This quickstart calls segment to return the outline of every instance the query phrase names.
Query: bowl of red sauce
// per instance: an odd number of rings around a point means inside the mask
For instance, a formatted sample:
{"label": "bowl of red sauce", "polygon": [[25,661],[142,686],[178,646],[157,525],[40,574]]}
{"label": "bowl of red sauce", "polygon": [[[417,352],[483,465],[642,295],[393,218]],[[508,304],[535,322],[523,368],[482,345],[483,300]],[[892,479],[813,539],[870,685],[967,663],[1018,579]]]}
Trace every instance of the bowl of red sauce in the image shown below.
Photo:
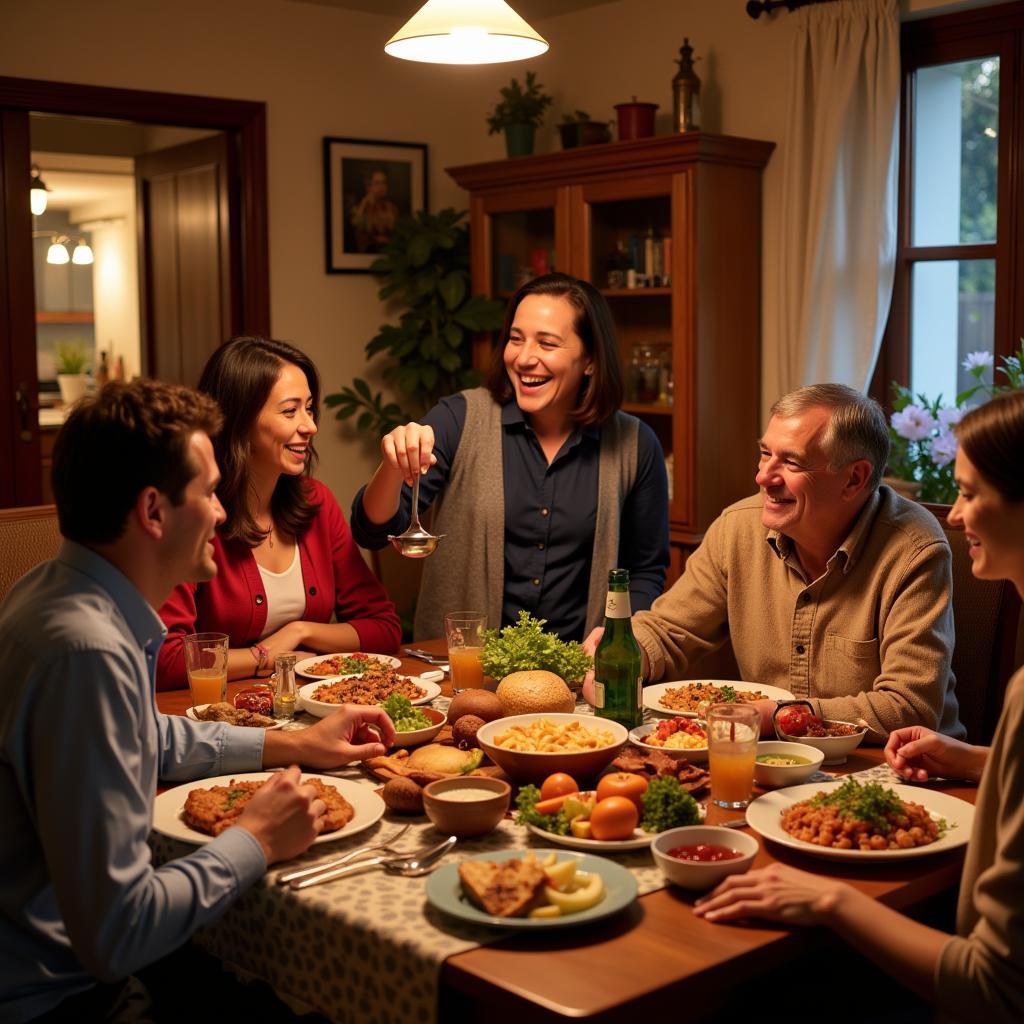
{"label": "bowl of red sauce", "polygon": [[745,872],[750,868],[760,847],[755,837],[731,828],[701,825],[676,828],[657,834],[651,847],[656,864],[668,881],[683,888],[702,891],[712,888],[728,875]]}
{"label": "bowl of red sauce", "polygon": [[233,696],[232,701],[235,708],[265,715],[273,716],[273,700],[274,690],[269,684],[256,684],[240,691]]}

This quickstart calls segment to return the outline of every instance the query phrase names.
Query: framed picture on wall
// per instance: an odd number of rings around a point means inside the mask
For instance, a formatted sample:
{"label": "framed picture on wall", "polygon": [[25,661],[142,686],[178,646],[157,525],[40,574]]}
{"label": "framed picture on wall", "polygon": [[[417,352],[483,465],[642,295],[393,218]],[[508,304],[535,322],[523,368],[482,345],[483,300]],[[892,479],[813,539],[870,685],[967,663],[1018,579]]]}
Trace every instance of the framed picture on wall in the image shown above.
{"label": "framed picture on wall", "polygon": [[399,217],[427,209],[427,144],[330,137],[324,137],[323,145],[325,208],[326,273],[367,273],[389,238]]}

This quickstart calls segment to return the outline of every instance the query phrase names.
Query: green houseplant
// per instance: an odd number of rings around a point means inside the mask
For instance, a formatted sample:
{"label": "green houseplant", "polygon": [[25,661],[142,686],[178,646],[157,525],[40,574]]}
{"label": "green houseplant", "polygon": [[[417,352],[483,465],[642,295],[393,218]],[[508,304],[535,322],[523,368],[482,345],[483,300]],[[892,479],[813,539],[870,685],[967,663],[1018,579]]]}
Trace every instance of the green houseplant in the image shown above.
{"label": "green houseplant", "polygon": [[575,148],[581,146],[610,142],[611,137],[608,122],[594,121],[587,112],[577,109],[571,113],[563,115],[562,123],[558,125],[563,149]]}
{"label": "green houseplant", "polygon": [[535,72],[527,71],[524,86],[514,77],[509,85],[499,90],[501,99],[495,106],[487,119],[490,135],[504,130],[508,157],[527,155],[533,152],[535,129],[542,123],[546,109],[552,102],[552,97],[542,92],[543,86],[537,81]]}
{"label": "green houseplant", "polygon": [[383,353],[387,357],[382,378],[399,392],[399,401],[387,401],[361,377],[324,398],[325,403],[340,421],[357,415],[356,429],[377,437],[421,415],[441,397],[477,383],[479,375],[471,368],[471,340],[475,332],[496,330],[503,322],[503,304],[470,292],[468,227],[462,222],[465,214],[448,207],[434,216],[423,212],[401,218],[370,270],[385,279],[378,293],[380,299],[398,298],[407,307],[396,324],[385,324],[365,347],[367,358]]}
{"label": "green houseplant", "polygon": [[88,389],[90,379],[86,372],[90,356],[89,349],[82,341],[58,342],[54,349],[56,374],[62,402],[66,405],[71,405],[85,394]]}

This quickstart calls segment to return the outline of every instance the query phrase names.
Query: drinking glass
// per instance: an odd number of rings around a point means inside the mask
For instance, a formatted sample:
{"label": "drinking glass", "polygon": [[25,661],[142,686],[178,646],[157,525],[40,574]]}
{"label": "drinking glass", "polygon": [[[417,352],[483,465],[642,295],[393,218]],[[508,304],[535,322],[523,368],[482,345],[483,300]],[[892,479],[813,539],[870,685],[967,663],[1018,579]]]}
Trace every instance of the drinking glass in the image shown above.
{"label": "drinking glass", "polygon": [[445,636],[447,641],[452,688],[455,693],[468,689],[484,687],[484,678],[481,660],[483,645],[483,635],[486,628],[486,617],[483,613],[471,611],[456,611],[444,615]]}
{"label": "drinking glass", "polygon": [[225,633],[204,632],[185,636],[184,641],[185,662],[193,704],[195,706],[220,702],[226,700],[229,639]]}
{"label": "drinking glass", "polygon": [[711,802],[717,806],[730,809],[742,809],[748,805],[752,794],[755,759],[760,731],[760,715],[757,709],[749,705],[737,704],[715,704],[707,710],[707,727],[711,784]]}

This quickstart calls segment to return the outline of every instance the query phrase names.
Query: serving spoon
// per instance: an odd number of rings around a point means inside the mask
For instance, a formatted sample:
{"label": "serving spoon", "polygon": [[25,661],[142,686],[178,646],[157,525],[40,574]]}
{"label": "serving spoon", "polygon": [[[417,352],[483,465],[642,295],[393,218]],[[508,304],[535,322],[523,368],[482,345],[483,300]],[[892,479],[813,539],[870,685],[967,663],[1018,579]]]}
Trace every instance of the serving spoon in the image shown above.
{"label": "serving spoon", "polygon": [[412,487],[412,515],[409,527],[399,535],[389,535],[388,539],[400,554],[408,558],[426,558],[434,552],[438,543],[445,535],[434,535],[425,530],[420,523],[418,512],[420,480],[420,474],[416,473]]}

